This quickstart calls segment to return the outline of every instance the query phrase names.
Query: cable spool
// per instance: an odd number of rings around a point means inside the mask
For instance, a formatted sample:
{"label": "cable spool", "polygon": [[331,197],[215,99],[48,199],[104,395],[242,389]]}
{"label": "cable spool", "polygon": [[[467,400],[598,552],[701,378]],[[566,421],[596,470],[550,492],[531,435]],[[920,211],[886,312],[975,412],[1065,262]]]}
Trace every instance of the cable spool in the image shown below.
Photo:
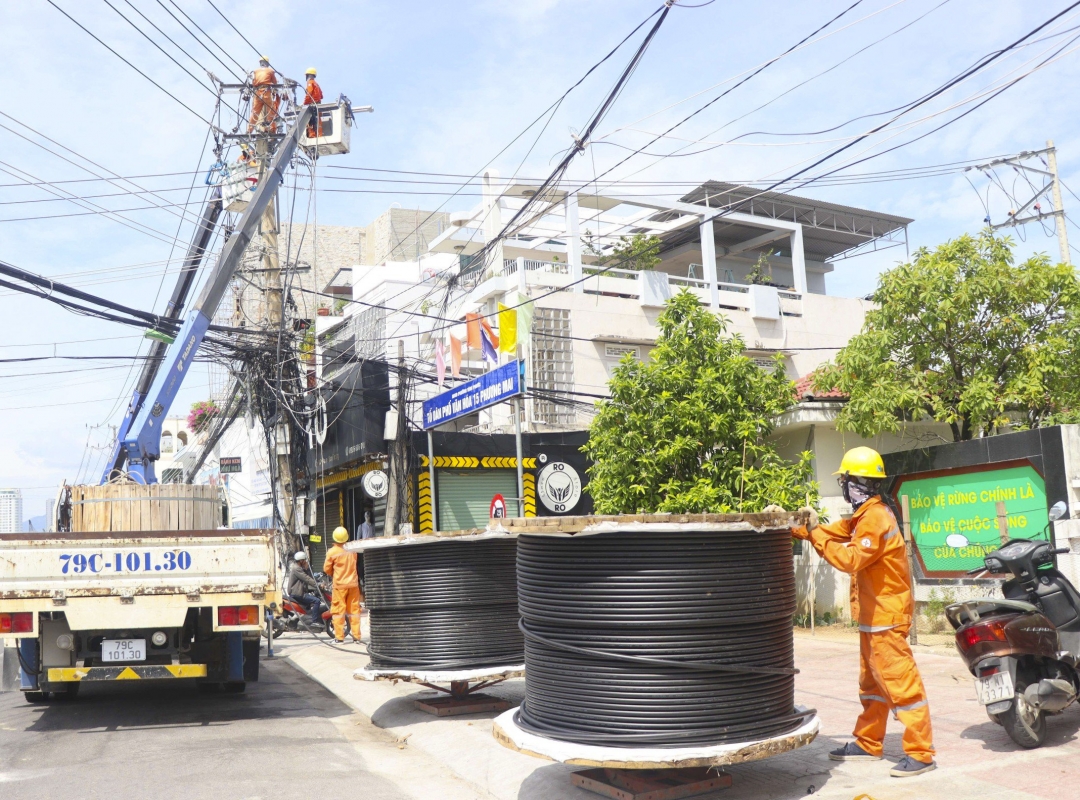
{"label": "cable spool", "polygon": [[441,539],[420,543],[364,550],[365,595],[370,618],[371,636],[369,649],[371,669],[456,670],[521,664],[523,660],[523,637],[518,625],[517,591],[515,569],[516,538],[506,537],[464,541]]}
{"label": "cable spool", "polygon": [[520,535],[518,542],[519,600],[525,637],[526,697],[514,720],[525,731],[571,742],[616,747],[675,747],[752,741],[793,731],[813,712],[795,712],[792,621],[795,605],[795,583],[789,529],[756,531],[745,525],[705,525],[688,523],[652,531],[636,529],[574,536]]}

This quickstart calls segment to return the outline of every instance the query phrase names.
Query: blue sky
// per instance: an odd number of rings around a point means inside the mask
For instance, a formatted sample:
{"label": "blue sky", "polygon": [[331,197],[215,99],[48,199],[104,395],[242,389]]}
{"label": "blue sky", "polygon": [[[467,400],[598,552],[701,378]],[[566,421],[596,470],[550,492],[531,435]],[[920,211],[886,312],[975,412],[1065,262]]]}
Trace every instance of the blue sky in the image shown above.
{"label": "blue sky", "polygon": [[[625,47],[569,96],[554,115],[497,156],[539,114],[659,5],[653,0],[518,0],[514,2],[213,2],[284,73],[296,77],[316,65],[325,94],[375,106],[375,114],[361,116],[350,155],[321,161],[316,202],[298,196],[305,214],[323,224],[364,225],[393,203],[409,208],[456,210],[474,204],[473,187],[451,199],[455,178],[330,168],[345,167],[469,176],[490,163],[504,175],[545,176],[611,86],[631,52]],[[181,8],[229,55],[213,51],[234,70],[253,68],[256,54],[206,0],[54,0],[62,8],[163,88],[157,88],[44,0],[0,4],[0,28],[4,33],[0,154],[0,259],[142,308],[160,310],[173,282],[164,262],[181,257],[191,230],[177,209],[124,211],[125,225],[21,182],[91,178],[68,148],[123,177],[141,176],[137,184],[197,213],[204,170],[213,159],[204,145],[208,126],[177,100],[208,119],[216,98],[196,83],[207,68],[224,77],[226,71],[165,12]],[[690,154],[661,158],[638,155],[612,175],[632,181],[625,191],[671,196],[683,188],[648,184],[780,177],[890,117],[875,116],[817,135],[860,115],[877,114],[917,99],[1070,5],[1066,1],[1037,3],[967,0],[864,0],[803,47],[774,63],[651,148],[649,152]],[[714,97],[851,6],[853,0],[718,2],[699,8],[674,7],[614,109],[597,131],[597,144],[575,162],[570,177],[586,181]],[[851,173],[897,170],[1011,154],[1055,140],[1065,183],[1080,192],[1080,154],[1075,97],[1079,8],[980,73],[829,163],[838,165],[915,138],[972,107],[982,93],[1026,72],[1066,44],[1059,58],[960,120],[914,143],[852,168]],[[48,360],[0,364],[0,486],[24,487],[26,516],[39,514],[60,479],[86,475],[122,414],[131,370],[125,363]],[[927,179],[806,186],[799,194],[912,217],[912,246],[932,245],[982,226],[987,178],[949,173]],[[134,354],[141,343],[138,331],[76,316],[49,304],[0,289],[0,358]],[[872,290],[878,273],[904,254],[896,250],[840,262],[829,291],[854,297]],[[57,183],[52,192],[70,192],[104,206],[118,211],[152,204],[104,182]],[[1057,243],[1039,226],[1027,227],[1017,253],[1057,252]],[[195,373],[174,411],[206,395],[206,377]],[[196,77],[188,76],[116,12],[137,23]],[[988,196],[995,217],[1003,215],[1011,200],[997,187]],[[153,30],[133,5],[193,56],[198,65]],[[1002,172],[1002,187],[1022,195],[1018,175]],[[1066,193],[1065,209],[1080,215],[1080,202]],[[735,135],[763,132],[726,145]]]}

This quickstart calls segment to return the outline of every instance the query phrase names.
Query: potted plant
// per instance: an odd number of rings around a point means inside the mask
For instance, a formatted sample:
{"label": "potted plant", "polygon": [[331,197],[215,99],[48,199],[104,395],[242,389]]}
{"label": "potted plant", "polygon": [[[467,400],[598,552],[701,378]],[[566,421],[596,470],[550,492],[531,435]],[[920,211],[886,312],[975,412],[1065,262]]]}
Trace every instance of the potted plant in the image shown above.
{"label": "potted plant", "polygon": [[325,304],[321,304],[317,309],[317,316],[330,316],[330,308]]}

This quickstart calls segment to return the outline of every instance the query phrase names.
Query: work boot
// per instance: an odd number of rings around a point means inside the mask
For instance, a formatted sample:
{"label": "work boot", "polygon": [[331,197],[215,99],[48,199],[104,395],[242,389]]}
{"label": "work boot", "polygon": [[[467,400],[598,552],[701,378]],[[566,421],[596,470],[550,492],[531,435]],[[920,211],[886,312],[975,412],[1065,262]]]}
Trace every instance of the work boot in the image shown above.
{"label": "work boot", "polygon": [[894,777],[908,777],[922,774],[936,769],[936,764],[933,760],[928,763],[919,761],[909,756],[904,756],[890,771],[890,775]]}
{"label": "work boot", "polygon": [[830,760],[839,761],[872,761],[881,760],[883,756],[875,756],[865,751],[854,742],[850,742],[836,750],[830,751],[829,756]]}

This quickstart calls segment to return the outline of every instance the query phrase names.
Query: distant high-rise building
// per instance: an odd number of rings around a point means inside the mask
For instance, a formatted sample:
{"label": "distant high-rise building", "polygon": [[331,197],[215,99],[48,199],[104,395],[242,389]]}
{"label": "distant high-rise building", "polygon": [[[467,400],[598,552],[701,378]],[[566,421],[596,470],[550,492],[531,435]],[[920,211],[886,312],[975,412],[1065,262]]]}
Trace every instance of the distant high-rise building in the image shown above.
{"label": "distant high-rise building", "polygon": [[56,528],[56,498],[51,498],[46,500],[45,523],[44,530],[50,532],[55,532]]}
{"label": "distant high-rise building", "polygon": [[0,533],[13,533],[22,531],[22,495],[20,489],[0,489]]}

